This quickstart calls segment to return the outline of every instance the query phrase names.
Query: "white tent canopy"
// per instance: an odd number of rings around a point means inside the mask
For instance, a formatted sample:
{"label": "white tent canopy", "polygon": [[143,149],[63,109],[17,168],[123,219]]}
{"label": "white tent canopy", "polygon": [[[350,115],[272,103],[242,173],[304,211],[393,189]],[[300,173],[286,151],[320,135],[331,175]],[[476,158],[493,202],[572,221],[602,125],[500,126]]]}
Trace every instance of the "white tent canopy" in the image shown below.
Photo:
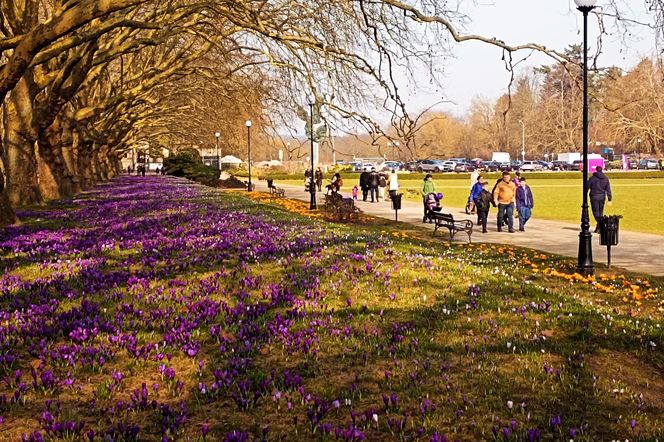
{"label": "white tent canopy", "polygon": [[226,155],[228,156],[225,156],[220,159],[220,163],[225,164],[240,164],[244,162],[240,159],[236,157],[231,155]]}

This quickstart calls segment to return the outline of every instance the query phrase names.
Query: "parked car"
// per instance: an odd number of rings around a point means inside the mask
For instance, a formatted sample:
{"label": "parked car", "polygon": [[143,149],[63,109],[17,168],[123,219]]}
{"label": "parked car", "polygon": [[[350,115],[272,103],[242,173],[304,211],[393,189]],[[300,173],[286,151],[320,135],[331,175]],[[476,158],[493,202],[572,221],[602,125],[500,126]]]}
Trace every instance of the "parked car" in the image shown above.
{"label": "parked car", "polygon": [[582,171],[583,169],[583,160],[574,160],[570,166],[570,169],[568,170],[578,171]]}
{"label": "parked car", "polygon": [[511,171],[511,166],[510,162],[502,162],[498,163],[500,172],[501,171]]}
{"label": "parked car", "polygon": [[417,168],[418,172],[443,172],[443,161],[439,160],[421,160],[419,163]]}
{"label": "parked car", "polygon": [[447,160],[442,162],[443,170],[445,172],[453,172],[455,167],[457,163],[453,161],[449,160]]}
{"label": "parked car", "polygon": [[543,170],[552,170],[552,163],[547,161],[540,160],[536,161],[541,164],[543,168]]}
{"label": "parked car", "polygon": [[552,162],[551,170],[555,170],[560,171],[570,170],[571,165],[565,161],[560,160],[556,160]]}
{"label": "parked car", "polygon": [[464,162],[457,162],[454,168],[454,171],[458,173],[461,172],[471,172],[475,170],[475,165],[471,162],[468,161]]}
{"label": "parked car", "polygon": [[520,171],[539,171],[543,170],[543,166],[537,161],[524,161],[520,166]]}
{"label": "parked car", "polygon": [[481,169],[486,171],[493,172],[500,170],[500,164],[494,161],[482,161],[480,165]]}
{"label": "parked car", "polygon": [[643,159],[638,162],[637,169],[656,170],[660,169],[657,160],[653,159]]}
{"label": "parked car", "polygon": [[511,170],[515,171],[519,171],[522,163],[522,161],[518,160],[512,160],[510,163]]}
{"label": "parked car", "polygon": [[401,170],[409,171],[413,172],[418,170],[417,169],[419,164],[420,163],[416,161],[413,161],[409,162],[402,163]]}
{"label": "parked car", "polygon": [[387,161],[383,163],[382,170],[384,171],[399,170],[402,164],[398,161]]}

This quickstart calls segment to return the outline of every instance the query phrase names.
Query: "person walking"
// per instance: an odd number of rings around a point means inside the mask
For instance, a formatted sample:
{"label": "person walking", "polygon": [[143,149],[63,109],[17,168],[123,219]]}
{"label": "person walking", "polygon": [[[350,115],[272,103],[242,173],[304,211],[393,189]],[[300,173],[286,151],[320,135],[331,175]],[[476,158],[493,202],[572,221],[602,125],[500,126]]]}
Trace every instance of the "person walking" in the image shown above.
{"label": "person walking", "polygon": [[378,173],[376,171],[375,167],[372,167],[369,177],[369,189],[371,196],[371,203],[378,201],[378,197],[379,179]]}
{"label": "person walking", "polygon": [[487,233],[487,227],[488,215],[493,199],[491,194],[488,190],[488,181],[481,179],[477,182],[482,186],[480,191],[478,195],[475,199],[475,204],[477,212],[478,220],[478,226],[481,225],[482,227],[482,233]]}
{"label": "person walking", "polygon": [[389,177],[388,182],[388,189],[390,197],[390,199],[394,199],[399,189],[398,174],[396,173],[396,169],[392,169],[392,171]]}
{"label": "person walking", "polygon": [[369,173],[366,168],[364,168],[362,173],[360,174],[359,181],[360,188],[362,192],[363,197],[363,201],[367,202],[367,198],[369,187]]}
{"label": "person walking", "polygon": [[385,173],[382,172],[378,174],[379,181],[378,186],[378,197],[381,199],[385,200],[385,189],[387,186],[387,177]]}
{"label": "person walking", "polygon": [[323,173],[320,167],[318,167],[315,172],[315,182],[319,192],[321,191],[323,179]]}
{"label": "person walking", "polygon": [[477,184],[480,177],[480,174],[478,170],[476,169],[475,169],[471,172],[470,177],[470,185],[471,191],[476,184]]}
{"label": "person walking", "polygon": [[610,183],[608,177],[604,174],[601,166],[597,166],[596,170],[588,181],[588,186],[590,197],[591,207],[594,218],[596,222],[596,226],[595,233],[599,232],[601,223],[600,222],[603,215],[605,200],[612,201],[612,195]]}
{"label": "person walking", "polygon": [[501,182],[496,185],[493,194],[494,203],[498,206],[497,227],[497,231],[501,233],[503,223],[506,222],[509,233],[514,233],[513,224],[513,217],[516,194],[516,185],[511,180],[510,172],[503,172]]}
{"label": "person walking", "polygon": [[[469,202],[472,203],[470,210],[470,214],[474,213],[476,208],[475,200],[477,199],[481,192],[484,187],[484,183],[488,183],[483,178],[481,175],[477,174],[476,182],[474,184],[471,188],[471,192],[469,196]],[[478,224],[479,222],[479,215],[478,217]]]}
{"label": "person walking", "polygon": [[531,218],[532,210],[534,206],[534,200],[532,192],[525,177],[521,177],[516,190],[516,204],[519,220],[519,231],[525,231],[525,223]]}
{"label": "person walking", "polygon": [[431,174],[426,174],[424,178],[422,186],[420,191],[423,198],[424,199],[428,193],[436,193],[436,187]]}

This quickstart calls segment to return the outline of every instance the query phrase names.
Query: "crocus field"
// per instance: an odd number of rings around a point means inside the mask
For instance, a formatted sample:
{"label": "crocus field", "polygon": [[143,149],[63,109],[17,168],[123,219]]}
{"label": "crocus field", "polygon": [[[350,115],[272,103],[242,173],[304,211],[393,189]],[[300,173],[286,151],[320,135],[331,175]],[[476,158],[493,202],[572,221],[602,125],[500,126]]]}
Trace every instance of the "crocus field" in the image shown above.
{"label": "crocus field", "polygon": [[453,243],[411,226],[364,218],[357,224],[334,224],[308,212],[304,203],[243,192],[222,192],[172,177],[121,177],[74,199],[20,212],[24,224],[0,230],[0,440],[55,441],[277,441],[281,440],[376,441],[439,441],[664,440],[663,280],[613,272],[585,278],[571,271],[573,261],[511,246]]}

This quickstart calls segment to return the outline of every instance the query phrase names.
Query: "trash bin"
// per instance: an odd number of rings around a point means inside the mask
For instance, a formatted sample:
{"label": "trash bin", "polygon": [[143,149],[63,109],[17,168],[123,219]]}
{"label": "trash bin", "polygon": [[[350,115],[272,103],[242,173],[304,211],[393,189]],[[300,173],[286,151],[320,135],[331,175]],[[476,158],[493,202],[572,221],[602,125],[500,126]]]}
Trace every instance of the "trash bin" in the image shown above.
{"label": "trash bin", "polygon": [[623,217],[620,215],[605,215],[599,220],[600,234],[600,245],[607,246],[607,265],[611,267],[611,247],[619,244],[619,219]]}
{"label": "trash bin", "polygon": [[402,195],[404,194],[394,194],[392,198],[392,206],[393,210],[401,210],[401,203]]}
{"label": "trash bin", "polygon": [[607,246],[613,246],[618,245],[619,241],[619,219],[623,216],[617,215],[606,215],[601,217],[600,224],[600,245]]}

